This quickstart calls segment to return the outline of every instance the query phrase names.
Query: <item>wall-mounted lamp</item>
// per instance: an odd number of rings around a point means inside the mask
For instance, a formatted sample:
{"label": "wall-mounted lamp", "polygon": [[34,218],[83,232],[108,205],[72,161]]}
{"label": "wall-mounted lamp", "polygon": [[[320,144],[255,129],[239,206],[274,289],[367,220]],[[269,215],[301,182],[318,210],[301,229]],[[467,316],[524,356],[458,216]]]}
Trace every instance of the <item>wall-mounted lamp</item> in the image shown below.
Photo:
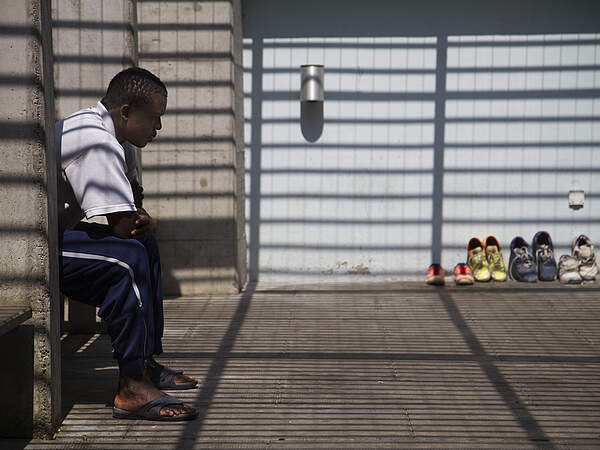
{"label": "wall-mounted lamp", "polygon": [[324,86],[323,82],[324,74],[324,69],[323,65],[301,65],[301,101],[324,101]]}
{"label": "wall-mounted lamp", "polygon": [[301,65],[301,88],[300,92],[301,108],[301,127],[302,133],[306,140],[310,142],[315,142],[322,135],[324,121],[323,116],[324,88],[324,69],[323,65]]}

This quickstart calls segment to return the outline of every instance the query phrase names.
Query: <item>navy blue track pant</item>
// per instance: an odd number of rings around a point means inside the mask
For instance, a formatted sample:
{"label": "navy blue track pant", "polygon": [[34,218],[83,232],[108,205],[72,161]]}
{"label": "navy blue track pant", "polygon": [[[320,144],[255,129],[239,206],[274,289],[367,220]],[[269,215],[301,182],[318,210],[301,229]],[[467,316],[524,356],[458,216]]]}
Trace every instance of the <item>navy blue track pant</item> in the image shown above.
{"label": "navy blue track pant", "polygon": [[150,237],[143,242],[133,239],[122,239],[110,234],[109,226],[81,222],[72,230],[62,231],[60,280],[62,293],[70,298],[99,308],[98,315],[108,323],[108,329],[113,348],[113,356],[118,362],[121,375],[139,375],[145,367],[145,362],[155,355],[162,353],[163,315],[161,273],[158,247],[154,237]]}

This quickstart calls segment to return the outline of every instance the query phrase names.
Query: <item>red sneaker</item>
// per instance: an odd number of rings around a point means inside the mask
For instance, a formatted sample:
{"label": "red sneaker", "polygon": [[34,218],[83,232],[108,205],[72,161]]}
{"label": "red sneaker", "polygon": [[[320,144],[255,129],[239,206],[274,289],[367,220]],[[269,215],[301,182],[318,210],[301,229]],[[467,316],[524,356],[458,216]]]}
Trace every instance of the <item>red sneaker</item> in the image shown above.
{"label": "red sneaker", "polygon": [[445,282],[444,275],[445,277],[445,272],[441,265],[437,264],[431,264],[427,271],[426,283],[432,285],[443,285]]}
{"label": "red sneaker", "polygon": [[467,264],[463,263],[458,263],[454,269],[455,281],[457,285],[470,285],[474,283],[474,277],[472,272],[470,268]]}

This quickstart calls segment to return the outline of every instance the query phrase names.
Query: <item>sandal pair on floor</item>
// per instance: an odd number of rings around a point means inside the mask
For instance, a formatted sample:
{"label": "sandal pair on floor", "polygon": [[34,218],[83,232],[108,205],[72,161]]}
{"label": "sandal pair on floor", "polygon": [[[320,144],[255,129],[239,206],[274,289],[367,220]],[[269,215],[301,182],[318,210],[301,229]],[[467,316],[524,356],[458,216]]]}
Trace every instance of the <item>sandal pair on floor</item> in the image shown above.
{"label": "sandal pair on floor", "polygon": [[[135,411],[123,410],[113,406],[113,417],[121,419],[133,419],[159,421],[181,421],[192,420],[196,418],[198,414],[195,409],[187,413],[179,414],[172,416],[161,416],[160,412],[164,408],[170,406],[182,406],[184,402],[165,393],[163,396],[158,397],[143,405]],[[161,371],[158,375],[150,376],[152,384],[159,389],[172,390],[182,390],[194,388],[197,384],[197,380],[186,382],[176,383],[175,377],[184,373],[180,370],[174,370],[163,365]],[[151,360],[153,364],[158,365],[155,361]]]}

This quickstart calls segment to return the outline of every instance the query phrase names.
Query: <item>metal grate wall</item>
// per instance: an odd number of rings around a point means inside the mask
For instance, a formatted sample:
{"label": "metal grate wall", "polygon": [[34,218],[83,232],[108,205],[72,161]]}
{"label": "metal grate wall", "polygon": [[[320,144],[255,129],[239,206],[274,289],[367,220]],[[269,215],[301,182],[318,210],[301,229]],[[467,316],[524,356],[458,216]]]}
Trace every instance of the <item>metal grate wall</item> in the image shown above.
{"label": "metal grate wall", "polygon": [[[337,281],[341,279],[420,279],[430,262],[440,262],[448,268],[465,259],[467,240],[473,236],[495,235],[503,246],[506,259],[511,238],[520,234],[529,240],[540,228],[551,232],[560,253],[570,250],[570,239],[579,232],[600,239],[598,196],[600,93],[600,34],[567,34],[561,35],[433,36],[429,37],[255,38],[245,40],[244,64],[245,68],[248,218],[250,276],[266,281]],[[299,95],[301,63],[325,65],[325,95],[322,135],[313,143],[303,136]],[[584,189],[586,205],[580,212],[569,209],[567,199],[569,189]]]}

